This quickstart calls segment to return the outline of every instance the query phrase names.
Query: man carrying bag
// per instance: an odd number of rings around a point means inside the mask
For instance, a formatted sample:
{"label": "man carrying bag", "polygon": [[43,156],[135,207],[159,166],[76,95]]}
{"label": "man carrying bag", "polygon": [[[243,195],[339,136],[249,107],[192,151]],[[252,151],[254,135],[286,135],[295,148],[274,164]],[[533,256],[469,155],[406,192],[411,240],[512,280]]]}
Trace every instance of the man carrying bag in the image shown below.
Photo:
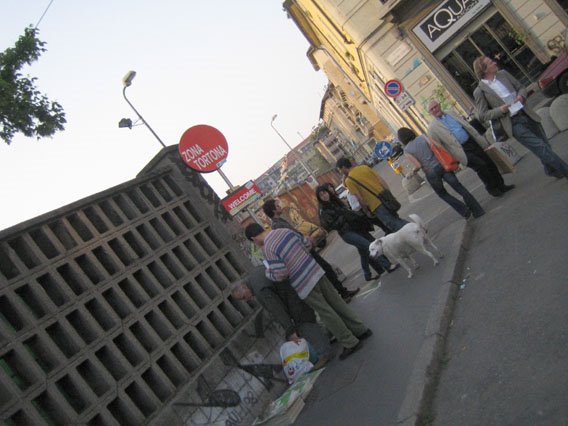
{"label": "man carrying bag", "polygon": [[400,218],[397,213],[400,208],[400,204],[388,189],[387,185],[381,177],[370,167],[365,165],[353,166],[349,159],[342,157],[337,162],[336,167],[345,177],[345,185],[352,195],[357,196],[363,208],[366,208],[382,222],[391,232],[395,232],[408,223]]}

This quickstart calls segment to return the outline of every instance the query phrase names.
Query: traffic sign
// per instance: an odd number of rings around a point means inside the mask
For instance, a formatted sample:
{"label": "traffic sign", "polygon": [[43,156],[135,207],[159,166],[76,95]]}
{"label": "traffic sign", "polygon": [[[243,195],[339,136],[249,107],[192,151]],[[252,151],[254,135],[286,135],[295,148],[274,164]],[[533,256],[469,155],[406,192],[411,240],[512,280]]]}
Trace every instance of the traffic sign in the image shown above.
{"label": "traffic sign", "polygon": [[384,91],[386,95],[390,97],[395,98],[401,94],[403,90],[402,83],[398,80],[394,79],[386,82],[384,87]]}
{"label": "traffic sign", "polygon": [[398,97],[394,98],[395,103],[400,107],[402,111],[405,111],[416,102],[414,100],[406,91],[403,91]]}
{"label": "traffic sign", "polygon": [[178,149],[184,163],[194,170],[201,173],[207,173],[215,171],[223,165],[228,155],[228,144],[223,134],[214,127],[206,125],[196,125],[186,130],[183,134],[178,145]]}
{"label": "traffic sign", "polygon": [[375,146],[374,150],[375,154],[379,159],[384,160],[390,157],[391,155],[393,150],[392,146],[393,145],[388,142],[384,141],[379,141]]}

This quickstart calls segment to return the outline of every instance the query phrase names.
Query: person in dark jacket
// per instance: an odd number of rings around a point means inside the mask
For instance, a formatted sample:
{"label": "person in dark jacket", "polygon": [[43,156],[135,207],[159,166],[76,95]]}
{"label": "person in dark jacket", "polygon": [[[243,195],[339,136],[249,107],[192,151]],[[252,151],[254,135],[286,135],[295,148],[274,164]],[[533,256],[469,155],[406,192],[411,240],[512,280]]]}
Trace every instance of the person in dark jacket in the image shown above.
{"label": "person in dark jacket", "polygon": [[[320,208],[319,211],[321,226],[328,231],[336,230],[341,238],[348,244],[353,246],[357,249],[366,281],[371,281],[377,279],[385,270],[389,271],[393,270],[388,260],[383,256],[376,259],[369,258],[369,245],[376,239],[369,233],[373,228],[372,224],[363,216],[347,208],[339,198],[331,193],[325,186],[321,185],[316,188],[316,194]],[[373,276],[370,267],[372,267],[378,274],[378,276]]]}

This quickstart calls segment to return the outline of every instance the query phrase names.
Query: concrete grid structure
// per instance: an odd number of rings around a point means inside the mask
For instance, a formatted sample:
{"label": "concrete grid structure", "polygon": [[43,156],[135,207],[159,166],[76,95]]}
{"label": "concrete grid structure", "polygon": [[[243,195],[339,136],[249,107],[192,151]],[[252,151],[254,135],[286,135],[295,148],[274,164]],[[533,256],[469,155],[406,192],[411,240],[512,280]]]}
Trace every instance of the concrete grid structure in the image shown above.
{"label": "concrete grid structure", "polygon": [[[196,378],[203,375],[212,364],[218,363],[222,351],[239,359],[249,348],[235,339],[260,311],[254,303],[236,302],[230,298],[230,286],[250,269],[238,227],[221,207],[215,194],[199,174],[187,169],[180,160],[175,146],[162,150],[136,179],[0,232],[0,420],[6,425],[137,425],[148,424],[166,412],[179,395],[185,394],[186,399],[195,387]],[[213,377],[206,377],[213,388],[226,373],[217,366]],[[194,391],[193,400],[200,400]]]}

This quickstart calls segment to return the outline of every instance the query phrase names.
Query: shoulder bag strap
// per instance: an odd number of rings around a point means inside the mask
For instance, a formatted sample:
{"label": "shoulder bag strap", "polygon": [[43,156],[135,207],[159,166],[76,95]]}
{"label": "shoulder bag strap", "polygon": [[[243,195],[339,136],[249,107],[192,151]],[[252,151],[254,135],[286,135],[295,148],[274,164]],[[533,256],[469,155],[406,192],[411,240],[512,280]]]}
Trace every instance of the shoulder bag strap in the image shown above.
{"label": "shoulder bag strap", "polygon": [[350,176],[347,176],[347,179],[350,179],[370,193],[375,197],[380,200],[377,194],[370,189],[362,183]]}

